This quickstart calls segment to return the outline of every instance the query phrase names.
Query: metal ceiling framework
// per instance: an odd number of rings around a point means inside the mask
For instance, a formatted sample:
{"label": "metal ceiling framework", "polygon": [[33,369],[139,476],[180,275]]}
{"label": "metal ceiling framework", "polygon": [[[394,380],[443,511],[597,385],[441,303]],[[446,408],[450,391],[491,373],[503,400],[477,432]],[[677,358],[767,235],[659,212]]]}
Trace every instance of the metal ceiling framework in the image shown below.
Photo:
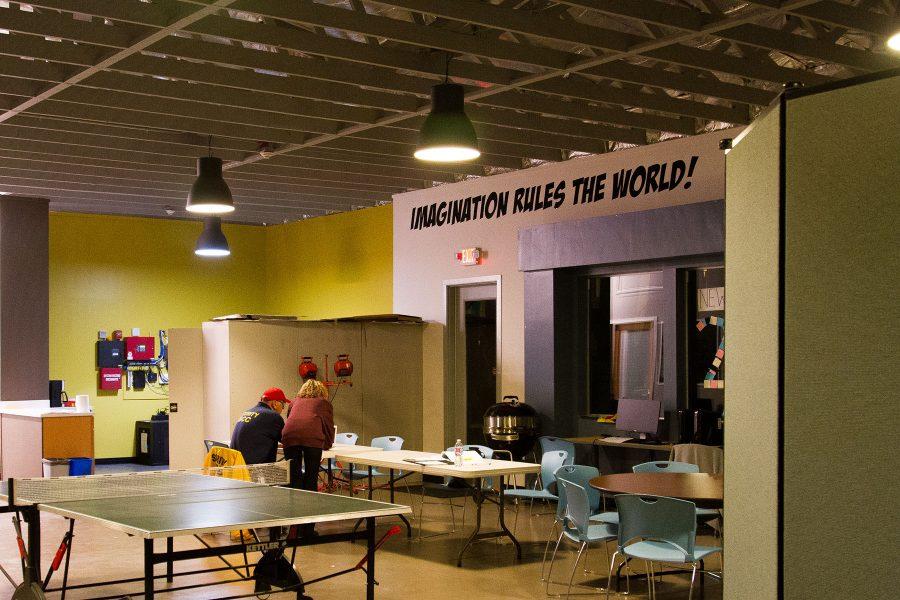
{"label": "metal ceiling framework", "polygon": [[[281,222],[387,202],[393,193],[643,144],[749,122],[788,83],[815,84],[900,66],[900,58],[885,51],[884,39],[897,29],[898,0],[163,0],[36,0],[26,3],[0,1],[0,192],[48,197],[55,210],[182,217],[197,158],[208,150],[224,159],[238,209],[229,219],[249,223]],[[478,131],[482,157],[464,165],[431,165],[412,159],[417,131],[429,109],[430,87],[441,80],[449,57],[451,79],[466,86],[467,110]]]}

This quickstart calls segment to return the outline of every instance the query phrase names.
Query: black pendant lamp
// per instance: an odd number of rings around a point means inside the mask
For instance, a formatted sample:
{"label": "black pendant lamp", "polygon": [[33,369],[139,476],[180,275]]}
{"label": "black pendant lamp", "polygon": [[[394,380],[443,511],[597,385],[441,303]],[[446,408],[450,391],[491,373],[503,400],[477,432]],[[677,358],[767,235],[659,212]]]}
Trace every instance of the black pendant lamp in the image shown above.
{"label": "black pendant lamp", "polygon": [[449,83],[449,55],[444,83],[434,86],[432,93],[432,109],[421,128],[417,148],[414,154],[415,158],[425,161],[433,162],[452,163],[473,160],[481,154],[478,148],[476,132],[464,109],[464,90],[461,85]]}
{"label": "black pendant lamp", "polygon": [[210,138],[210,152],[208,156],[198,158],[197,165],[197,178],[193,184],[187,199],[186,210],[193,213],[204,214],[222,214],[232,212],[235,208],[231,192],[223,177],[222,170],[222,160],[211,155],[211,136]]}
{"label": "black pendant lamp", "polygon": [[230,255],[230,250],[228,242],[221,228],[221,218],[213,216],[204,219],[204,228],[197,241],[195,252],[196,256],[209,257],[222,257]]}

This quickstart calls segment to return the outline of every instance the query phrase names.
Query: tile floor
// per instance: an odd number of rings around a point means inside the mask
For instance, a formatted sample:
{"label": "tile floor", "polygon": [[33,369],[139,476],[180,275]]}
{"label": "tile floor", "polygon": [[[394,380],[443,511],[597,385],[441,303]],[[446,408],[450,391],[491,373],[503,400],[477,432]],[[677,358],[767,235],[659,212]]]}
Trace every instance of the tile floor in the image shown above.
{"label": "tile floor", "polygon": [[[395,536],[377,555],[376,576],[380,583],[375,596],[382,599],[405,598],[436,600],[481,599],[525,599],[546,597],[540,578],[541,559],[552,516],[548,514],[531,516],[524,506],[518,518],[517,534],[523,545],[523,561],[515,562],[513,547],[509,542],[482,541],[471,547],[462,568],[455,567],[456,553],[463,539],[463,532],[415,541],[417,522],[413,519],[414,537]],[[142,575],[142,541],[94,524],[78,523],[75,529],[74,549],[70,577],[72,583],[138,576]],[[365,552],[362,544],[340,543],[299,550],[297,563],[304,578],[310,579],[354,565]],[[306,593],[318,600],[347,600],[365,597],[364,574],[357,572],[311,586]],[[0,563],[17,581],[21,578],[12,525],[8,515],[0,515]],[[159,598],[204,599],[252,592],[250,583],[223,586],[163,594]],[[63,518],[44,515],[43,565],[49,565],[65,526]],[[686,599],[688,576],[665,576],[656,590],[659,600]],[[449,528],[449,510],[443,506],[428,504],[425,508],[425,535]],[[604,585],[607,561],[603,549],[598,547],[588,552],[588,566],[595,574],[576,573],[576,583],[596,581],[602,572]],[[575,552],[570,549],[562,552],[554,570],[554,580],[562,582],[568,577]],[[140,587],[118,586],[102,589],[103,595],[121,594],[121,598],[141,598]],[[716,580],[706,579],[705,599],[721,600],[722,586]],[[181,563],[176,570],[221,566],[215,558]],[[181,584],[225,579],[234,574],[219,574],[182,578]],[[646,579],[632,576],[632,597],[645,598]],[[604,593],[585,588],[575,588],[574,598],[604,598]],[[187,537],[176,539],[176,550],[201,547],[197,540]],[[11,596],[13,587],[0,574],[0,598]],[[77,592],[66,596],[73,600],[99,596],[102,590],[94,590],[89,593]],[[485,525],[496,525],[496,509],[492,505],[486,512]],[[320,526],[320,531],[327,532],[347,525],[337,523]],[[208,537],[212,543],[227,543],[227,537]],[[405,493],[398,493],[397,501],[402,504],[410,499]],[[471,526],[473,513],[470,501],[466,526]],[[708,567],[714,571],[720,568],[720,562],[715,558]],[[414,495],[411,501],[418,515],[418,497]],[[272,594],[272,598],[295,597],[288,594]],[[563,587],[553,586],[552,593],[565,591]],[[380,529],[386,530],[394,522],[385,522]],[[716,543],[711,538],[700,543]]]}

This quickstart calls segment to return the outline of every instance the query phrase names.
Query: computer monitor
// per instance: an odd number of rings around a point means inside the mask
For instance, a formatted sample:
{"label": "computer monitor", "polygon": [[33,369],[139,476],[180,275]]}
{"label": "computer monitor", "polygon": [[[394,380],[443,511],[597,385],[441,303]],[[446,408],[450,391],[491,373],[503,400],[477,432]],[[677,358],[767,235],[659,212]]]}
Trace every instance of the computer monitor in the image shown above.
{"label": "computer monitor", "polygon": [[639,399],[619,399],[618,404],[616,426],[617,430],[629,433],[638,432],[655,436],[658,432],[660,405],[659,401]]}

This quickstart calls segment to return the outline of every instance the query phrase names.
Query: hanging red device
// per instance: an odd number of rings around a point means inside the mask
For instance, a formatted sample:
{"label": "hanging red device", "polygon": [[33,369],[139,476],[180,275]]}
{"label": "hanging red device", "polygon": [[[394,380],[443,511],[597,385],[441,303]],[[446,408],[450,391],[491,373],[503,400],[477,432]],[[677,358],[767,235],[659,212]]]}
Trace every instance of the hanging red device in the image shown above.
{"label": "hanging red device", "polygon": [[316,379],[318,372],[318,366],[313,362],[312,357],[306,356],[301,358],[301,362],[298,369],[300,375],[303,380]]}
{"label": "hanging red device", "polygon": [[353,371],[353,367],[348,354],[340,354],[334,365],[334,371],[336,376],[342,378],[351,376]]}

